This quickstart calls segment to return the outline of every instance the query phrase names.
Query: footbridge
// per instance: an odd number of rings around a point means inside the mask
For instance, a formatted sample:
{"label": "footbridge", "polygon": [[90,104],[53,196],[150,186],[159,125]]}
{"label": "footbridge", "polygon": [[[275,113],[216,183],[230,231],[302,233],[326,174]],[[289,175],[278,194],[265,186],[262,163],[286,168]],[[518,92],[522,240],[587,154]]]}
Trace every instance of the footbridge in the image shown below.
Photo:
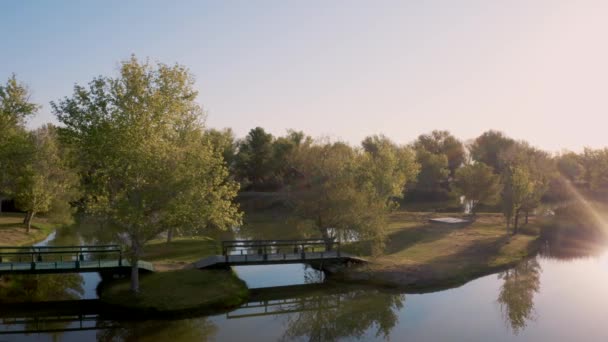
{"label": "footbridge", "polygon": [[[131,263],[123,258],[123,253],[119,245],[82,245],[80,246],[0,246],[0,275],[15,274],[41,274],[94,272],[118,274],[128,274],[131,269]],[[154,272],[154,268],[151,263],[139,260],[138,265],[139,270],[145,272]]]}
{"label": "footbridge", "polygon": [[301,239],[299,240],[238,240],[222,241],[222,255],[211,256],[198,261],[195,265],[198,269],[217,268],[224,268],[234,266],[287,264],[303,263],[315,265],[323,265],[340,263],[348,265],[352,264],[365,263],[365,260],[341,251],[340,242],[333,241],[329,242],[323,239]]}

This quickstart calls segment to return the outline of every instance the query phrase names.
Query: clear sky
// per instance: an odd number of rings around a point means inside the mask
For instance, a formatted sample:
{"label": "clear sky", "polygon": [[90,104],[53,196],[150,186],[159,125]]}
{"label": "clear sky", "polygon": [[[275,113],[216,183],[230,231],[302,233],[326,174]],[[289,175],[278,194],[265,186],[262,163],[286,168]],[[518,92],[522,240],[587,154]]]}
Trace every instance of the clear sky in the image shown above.
{"label": "clear sky", "polygon": [[269,1],[42,1],[0,0],[0,81],[14,73],[33,90],[33,99],[44,106],[39,115],[28,124],[32,127],[54,120],[48,102],[71,94],[74,83],[85,84],[98,75],[116,75],[119,62],[133,54],[156,61],[185,64],[196,77],[200,103],[207,109],[209,127],[231,127],[242,137],[248,130],[258,125],[277,135],[292,127],[314,136],[328,136],[356,143],[369,134],[382,133],[403,144],[433,129],[447,129],[466,141],[492,128],[552,151],[608,146],[608,0],[416,1],[345,0]]}

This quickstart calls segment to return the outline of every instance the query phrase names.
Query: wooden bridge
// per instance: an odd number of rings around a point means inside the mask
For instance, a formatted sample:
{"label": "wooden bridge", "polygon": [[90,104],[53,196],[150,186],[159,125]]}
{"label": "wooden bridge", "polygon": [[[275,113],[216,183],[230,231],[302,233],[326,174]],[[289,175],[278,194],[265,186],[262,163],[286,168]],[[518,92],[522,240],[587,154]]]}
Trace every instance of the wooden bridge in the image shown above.
{"label": "wooden bridge", "polygon": [[[123,259],[123,254],[119,245],[98,245],[84,246],[32,246],[26,247],[0,246],[0,275],[11,274],[40,274],[93,272],[108,273],[118,273],[127,274],[130,270],[131,266],[129,262]],[[154,272],[154,267],[150,262],[138,261],[138,268],[142,271]]]}
{"label": "wooden bridge", "polygon": [[231,240],[222,242],[222,255],[211,256],[198,261],[195,265],[198,269],[215,268],[223,268],[233,266],[262,265],[306,263],[316,265],[320,265],[332,263],[341,263],[345,264],[358,263],[363,263],[367,261],[340,251],[340,242],[329,242],[323,239],[301,239],[299,240]]}

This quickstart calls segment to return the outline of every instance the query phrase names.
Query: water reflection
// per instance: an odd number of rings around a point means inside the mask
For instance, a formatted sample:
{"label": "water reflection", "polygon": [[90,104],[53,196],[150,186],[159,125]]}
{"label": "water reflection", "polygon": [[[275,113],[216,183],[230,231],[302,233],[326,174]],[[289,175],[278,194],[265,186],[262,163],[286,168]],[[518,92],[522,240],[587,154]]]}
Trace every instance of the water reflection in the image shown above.
{"label": "water reflection", "polygon": [[535,319],[535,312],[534,297],[540,290],[540,276],[541,270],[540,265],[537,259],[533,258],[520,263],[517,267],[506,271],[499,274],[499,278],[504,281],[499,292],[498,299],[506,324],[511,327],[512,331],[517,334],[526,328],[528,322]]}
{"label": "water reflection", "polygon": [[377,337],[389,339],[391,330],[398,324],[398,312],[404,308],[405,295],[382,292],[378,290],[362,289],[340,294],[311,296],[295,304],[294,313],[288,314],[285,319],[286,328],[280,341],[287,341],[299,339],[304,339],[310,341],[333,341],[345,338],[361,339],[368,333],[372,333]]}
{"label": "water reflection", "polygon": [[205,318],[183,320],[165,321],[125,322],[117,326],[114,322],[108,322],[101,321],[97,324],[99,329],[96,335],[97,340],[106,342],[115,341],[170,341],[174,342],[189,341],[203,341],[212,340],[216,334],[218,329],[214,324],[210,322]]}

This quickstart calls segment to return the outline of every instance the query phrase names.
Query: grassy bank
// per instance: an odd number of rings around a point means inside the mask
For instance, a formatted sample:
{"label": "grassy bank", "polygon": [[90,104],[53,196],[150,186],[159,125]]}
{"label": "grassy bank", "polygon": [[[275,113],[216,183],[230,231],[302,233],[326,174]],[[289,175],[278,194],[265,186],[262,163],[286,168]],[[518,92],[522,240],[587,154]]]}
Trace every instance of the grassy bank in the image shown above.
{"label": "grassy bank", "polygon": [[154,316],[173,317],[177,315],[208,314],[220,312],[238,306],[248,297],[248,290],[245,283],[237,277],[234,273],[226,271],[204,271],[191,269],[167,272],[162,272],[141,276],[140,293],[135,296],[130,291],[130,281],[127,279],[109,284],[101,292],[100,298],[103,302],[118,308],[127,310],[146,316]]}
{"label": "grassy bank", "polygon": [[24,214],[14,213],[2,213],[0,216],[0,245],[12,246],[31,245],[45,239],[56,227],[56,225],[49,223],[45,218],[35,218],[29,233],[26,233],[26,229],[23,223]]}
{"label": "grassy bank", "polygon": [[[339,273],[338,277],[350,281],[372,282],[376,284],[424,290],[449,287],[459,285],[477,277],[509,267],[536,253],[539,233],[538,222],[531,221],[527,226],[521,229],[521,233],[514,236],[506,233],[504,220],[500,214],[481,214],[474,223],[463,226],[455,226],[429,223],[427,219],[446,215],[436,214],[399,212],[392,215],[388,231],[388,241],[385,255],[370,259],[370,263],[364,266],[348,269]],[[356,252],[365,254],[364,246],[353,246]]]}

